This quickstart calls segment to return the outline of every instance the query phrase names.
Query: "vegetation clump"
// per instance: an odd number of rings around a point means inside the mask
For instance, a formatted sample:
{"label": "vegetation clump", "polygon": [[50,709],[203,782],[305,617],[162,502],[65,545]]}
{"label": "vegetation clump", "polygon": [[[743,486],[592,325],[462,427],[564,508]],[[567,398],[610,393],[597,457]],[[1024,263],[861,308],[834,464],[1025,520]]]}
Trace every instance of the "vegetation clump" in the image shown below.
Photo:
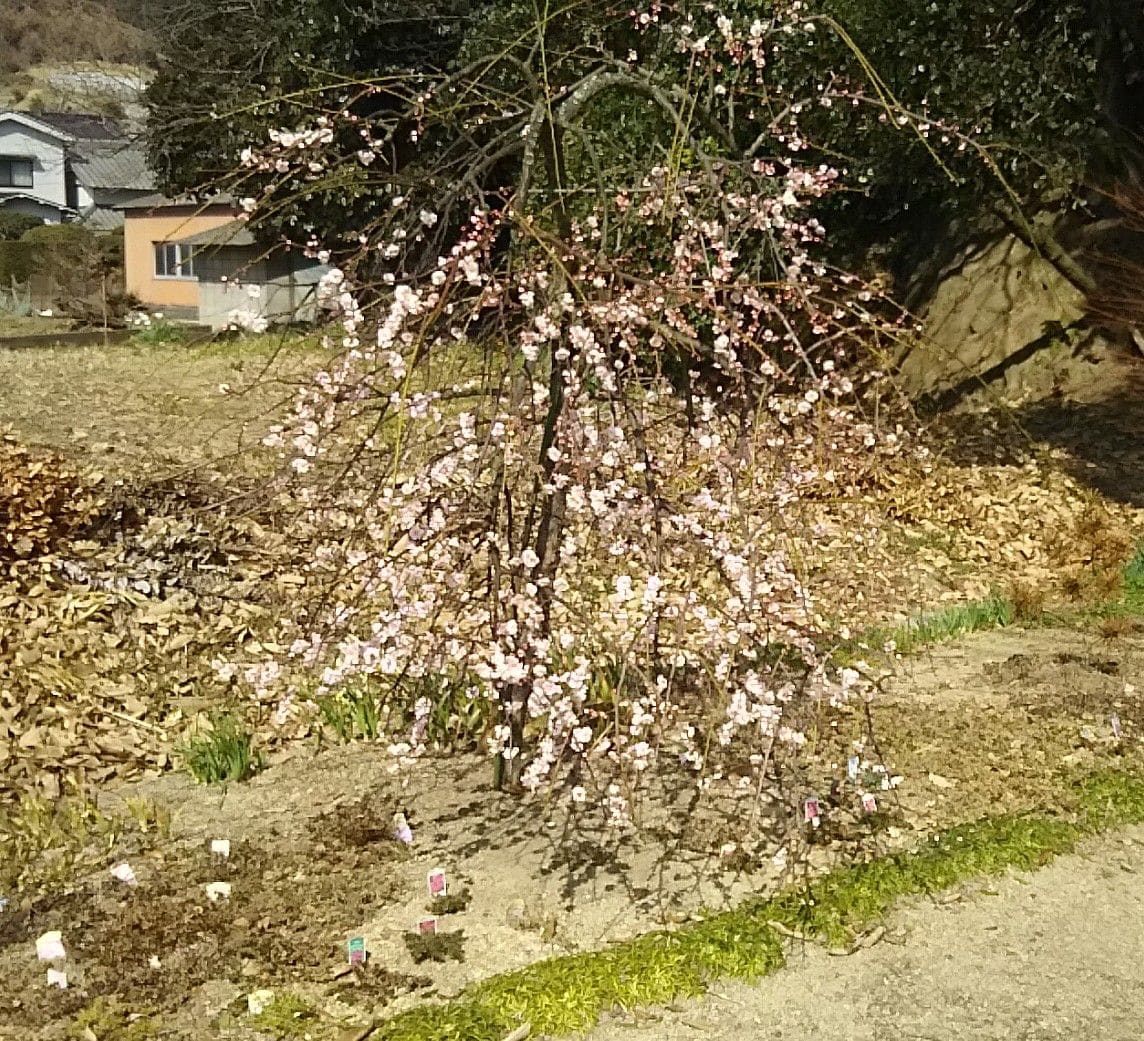
{"label": "vegetation clump", "polygon": [[420,964],[427,961],[442,963],[450,960],[457,961],[464,961],[464,930],[447,932],[424,933],[411,931],[403,934],[404,943],[415,963]]}
{"label": "vegetation clump", "polygon": [[93,1001],[79,1013],[68,1027],[66,1036],[71,1041],[90,1041],[93,1037],[101,1041],[157,1041],[163,1034],[160,1021],[151,1013],[137,1009],[115,997],[100,997]]}
{"label": "vegetation clump", "polygon": [[262,755],[254,748],[253,735],[232,713],[213,714],[205,728],[190,738],[182,748],[182,757],[188,771],[197,782],[205,784],[235,783],[247,780],[262,768]]}
{"label": "vegetation clump", "polygon": [[431,915],[442,916],[462,912],[468,908],[471,902],[471,892],[467,886],[454,892],[433,898],[427,905],[427,910]]}

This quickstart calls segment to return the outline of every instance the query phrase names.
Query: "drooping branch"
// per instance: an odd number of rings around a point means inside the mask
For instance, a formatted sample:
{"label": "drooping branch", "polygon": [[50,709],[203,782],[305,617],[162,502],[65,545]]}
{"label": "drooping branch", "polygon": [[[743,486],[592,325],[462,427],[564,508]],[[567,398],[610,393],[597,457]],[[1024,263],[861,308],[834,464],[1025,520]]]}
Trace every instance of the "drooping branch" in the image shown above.
{"label": "drooping branch", "polygon": [[1087,295],[1096,291],[1096,282],[1092,275],[1067,251],[1057,238],[1052,225],[1045,221],[1031,221],[1011,205],[997,206],[997,213],[1011,233],[1040,255],[1076,288]]}

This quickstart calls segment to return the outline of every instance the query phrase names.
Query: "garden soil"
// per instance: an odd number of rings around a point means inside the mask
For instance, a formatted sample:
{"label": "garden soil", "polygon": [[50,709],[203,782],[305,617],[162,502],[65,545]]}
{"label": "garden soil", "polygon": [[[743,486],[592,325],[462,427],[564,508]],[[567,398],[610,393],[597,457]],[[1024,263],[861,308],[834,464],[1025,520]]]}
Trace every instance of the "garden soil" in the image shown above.
{"label": "garden soil", "polygon": [[[94,998],[114,998],[160,1010],[167,1037],[252,1037],[246,995],[263,989],[300,995],[321,1011],[324,1023],[344,1029],[417,1002],[452,997],[478,979],[563,952],[596,948],[649,929],[680,924],[704,909],[726,907],[789,880],[779,851],[808,852],[811,870],[916,844],[935,829],[989,812],[1033,807],[1052,800],[1061,776],[1114,762],[1144,760],[1144,634],[1099,635],[1057,630],[1007,630],[977,635],[908,660],[872,710],[873,730],[859,709],[822,737],[811,761],[823,791],[840,774],[852,734],[873,733],[890,772],[903,776],[873,821],[863,818],[844,793],[826,803],[826,826],[807,849],[801,829],[764,828],[752,859],[726,856],[726,840],[743,832],[731,812],[687,814],[682,786],[666,777],[644,809],[648,825],[641,835],[616,842],[590,826],[573,830],[565,808],[494,794],[488,761],[477,758],[425,763],[397,774],[384,748],[363,743],[323,750],[296,746],[250,782],[226,790],[197,786],[180,773],[106,791],[101,808],[112,817],[143,801],[171,812],[171,834],[160,841],[106,850],[103,866],[66,895],[14,901],[0,916],[0,1037],[57,1036]],[[914,934],[919,948],[886,946],[854,962],[807,953],[798,992],[832,994],[836,976],[895,957],[900,983],[875,986],[876,970],[855,994],[873,1014],[909,1018],[913,991],[933,976],[936,1007],[971,978],[946,957],[954,950],[971,959],[977,943],[1025,951],[1004,974],[983,965],[980,976],[990,981],[959,1021],[987,1023],[993,994],[1011,978],[1014,1017],[1025,1016],[1032,998],[1022,990],[1042,947],[1080,973],[1089,971],[1071,950],[1073,925],[1045,922],[1037,945],[1022,939],[1033,911],[1014,896],[941,912],[909,911],[895,930]],[[1085,936],[1107,967],[1122,943],[1127,973],[1139,960],[1136,864],[1144,869],[1144,852],[1114,844],[1089,877],[1058,868],[1043,877],[1063,889],[1042,902],[1064,915],[1078,885],[1127,933],[1121,940],[1107,922]],[[468,907],[438,920],[441,931],[464,931],[465,961],[415,964],[403,938],[426,913],[428,871],[444,868],[453,893],[468,889]],[[33,941],[51,928],[62,931],[73,985],[65,992],[49,989]],[[371,953],[367,971],[346,975],[346,940],[361,935]],[[400,807],[409,817],[415,838],[409,847],[392,839],[392,815]],[[133,865],[139,885],[126,888],[106,871],[124,857]],[[694,1012],[664,1019],[664,1037],[682,1037]],[[1089,982],[1075,1016],[1100,1008],[1100,991]],[[214,904],[204,890],[210,882],[229,882],[231,898]],[[710,1005],[732,1028],[739,1004]],[[215,838],[231,842],[228,860],[209,854]],[[960,949],[942,930],[954,929],[965,915]],[[892,1036],[957,1036],[918,1029]],[[760,996],[748,1016],[770,1015]],[[1113,712],[1120,718],[1120,740],[1109,729]]]}

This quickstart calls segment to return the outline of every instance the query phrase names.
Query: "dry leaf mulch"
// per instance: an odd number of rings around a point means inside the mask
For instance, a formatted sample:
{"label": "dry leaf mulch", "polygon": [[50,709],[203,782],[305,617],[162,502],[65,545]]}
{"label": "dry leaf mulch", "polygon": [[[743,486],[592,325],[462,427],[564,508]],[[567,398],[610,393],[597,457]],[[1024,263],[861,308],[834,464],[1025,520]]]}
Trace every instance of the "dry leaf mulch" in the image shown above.
{"label": "dry leaf mulch", "polygon": [[0,541],[0,797],[32,786],[57,795],[65,780],[85,785],[170,766],[172,744],[192,719],[227,695],[210,662],[240,650],[265,629],[278,604],[281,536],[255,521],[205,514],[189,489],[172,486],[129,487],[80,470],[51,455],[35,456],[8,442],[0,456],[0,514],[10,533]]}
{"label": "dry leaf mulch", "polygon": [[[1102,493],[1080,477],[1069,452],[1038,443],[995,417],[979,416],[969,425],[962,419],[933,427],[922,436],[933,453],[927,461],[903,461],[878,476],[876,484],[854,499],[824,503],[816,520],[824,534],[805,544],[821,612],[835,623],[855,627],[899,621],[945,604],[968,601],[996,593],[1007,596],[1022,586],[1040,591],[1046,601],[1093,601],[1113,593],[1123,565],[1144,537],[1144,509]],[[1139,430],[1125,430],[1119,443],[1109,443],[1106,455],[1144,453],[1144,416]]]}
{"label": "dry leaf mulch", "polygon": [[[123,483],[51,454],[33,454],[8,437],[0,447],[0,797],[33,787],[52,795],[69,783],[92,784],[170,768],[174,747],[198,717],[233,697],[211,663],[255,656],[294,597],[307,594],[295,564],[303,548],[264,516],[236,516],[208,508],[223,497],[218,488],[171,481]],[[1102,495],[1084,483],[1059,446],[1053,454],[986,416],[934,429],[926,435],[934,450],[927,461],[903,459],[854,496],[815,503],[800,549],[827,624],[856,631],[869,624],[892,622],[943,603],[972,599],[1022,583],[1062,597],[1106,592],[1103,585],[1144,532],[1140,509]],[[1128,432],[1107,451],[1138,451],[1141,433]],[[264,722],[258,706],[237,702],[256,727]]]}

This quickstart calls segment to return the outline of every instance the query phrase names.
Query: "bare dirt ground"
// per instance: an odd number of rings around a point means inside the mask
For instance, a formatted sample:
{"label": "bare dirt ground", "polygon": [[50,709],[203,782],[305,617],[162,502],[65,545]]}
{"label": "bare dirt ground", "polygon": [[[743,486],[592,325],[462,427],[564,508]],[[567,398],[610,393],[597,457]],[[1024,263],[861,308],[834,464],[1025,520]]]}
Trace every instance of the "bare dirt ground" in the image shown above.
{"label": "bare dirt ground", "polygon": [[891,915],[884,942],[846,958],[832,957],[820,948],[790,944],[787,969],[754,985],[719,985],[704,1000],[611,1020],[589,1035],[590,1041],[700,1041],[705,1038],[773,1038],[788,1041],[949,1041],[997,1039],[1049,1041],[1093,1037],[1117,1041],[1135,1041],[1140,1035],[1139,1009],[1144,1001],[1144,897],[1139,881],[1144,868],[1144,829],[1137,829],[1091,844],[1079,855],[1064,857],[1039,872],[969,887],[950,902],[918,902]]}
{"label": "bare dirt ground", "polygon": [[154,478],[189,471],[201,477],[205,471],[224,467],[233,474],[258,454],[259,443],[283,402],[289,400],[303,353],[296,342],[267,337],[257,343],[186,345],[121,344],[112,346],[37,348],[0,351],[0,384],[3,388],[0,429],[10,423],[23,444],[63,451],[115,477],[138,476],[141,469]]}
{"label": "bare dirt ground", "polygon": [[[251,483],[266,471],[253,446],[290,388],[296,359],[274,353],[121,347],[0,356],[6,420],[21,443],[54,449],[103,473],[137,516],[90,539],[10,564],[0,590],[0,802],[38,791],[53,797],[80,778],[104,815],[65,850],[25,835],[32,883],[0,896],[0,1038],[84,1036],[75,1018],[101,1001],[154,1010],[163,1038],[260,1038],[246,996],[263,988],[301,996],[317,1010],[313,1039],[415,1002],[453,995],[474,980],[562,952],[589,949],[775,888],[803,858],[812,871],[917,843],[934,830],[987,813],[1038,806],[1058,797],[1059,778],[1113,763],[1144,763],[1144,632],[1134,620],[989,632],[894,661],[894,677],[867,713],[859,706],[825,718],[810,747],[804,787],[768,791],[768,811],[747,827],[729,802],[695,813],[679,777],[663,775],[645,807],[645,831],[619,841],[543,802],[521,803],[490,792],[490,765],[479,756],[452,755],[397,775],[379,745],[358,744],[315,750],[316,736],[287,744],[257,730],[272,763],[265,772],[226,791],[196,786],[179,768],[178,746],[200,713],[223,698],[208,662],[257,635],[268,618],[289,608],[292,549],[270,520],[251,511],[223,517],[196,482]],[[857,627],[1023,583],[1056,595],[1055,576],[1090,574],[1103,538],[1122,550],[1143,533],[1137,484],[1144,467],[1144,401],[1135,382],[1113,381],[1106,394],[1020,406],[1017,415],[1036,435],[1007,436],[1009,417],[963,415],[933,433],[945,453],[927,473],[903,474],[861,503],[833,505],[816,580],[835,600],[823,607]],[[911,1019],[910,989],[938,979],[938,994],[961,995],[962,965],[944,957],[955,939],[927,925],[895,991],[868,979],[864,1008],[886,1016],[890,1036],[951,1037],[933,1020]],[[426,911],[426,872],[439,866],[472,895],[468,907],[442,919],[443,931],[464,930],[465,960],[415,965],[403,937]],[[867,816],[845,764],[860,739],[867,757],[903,779]],[[1015,1037],[1058,1036],[1027,1024],[1035,972],[1014,955],[1013,1020],[996,1020]],[[59,928],[68,951],[69,990],[49,989],[33,941]],[[842,967],[913,950],[882,944],[859,962],[807,956],[820,994]],[[339,977],[352,936],[364,936],[373,955],[368,973]],[[801,802],[812,790],[822,798],[825,827],[809,836],[797,822]],[[855,550],[859,514],[881,517],[885,541]],[[986,1037],[990,1014],[954,1004],[937,1007]],[[1114,859],[1115,886],[1090,887],[1111,914],[1127,897]],[[1121,926],[1096,964],[1139,953]],[[392,815],[400,806],[416,836],[409,849],[392,840]],[[771,1028],[728,1017],[716,1036],[754,1036]],[[1040,945],[1061,948],[1072,920],[1046,924]],[[1024,904],[983,900],[998,918],[1023,920]],[[134,888],[112,878],[108,869],[126,859],[139,879]],[[1096,1016],[1099,1005],[1063,1004],[1061,1015]],[[229,882],[230,900],[212,902],[204,886]],[[980,973],[982,1001],[1006,984],[990,976]],[[226,861],[208,851],[214,838],[232,842]],[[250,381],[256,389],[229,396],[218,385]],[[268,713],[253,705],[248,720],[261,727]],[[788,1032],[816,1020],[776,1020]],[[1080,522],[1096,513],[1095,540]],[[668,1016],[664,1029],[689,1030]]]}
{"label": "bare dirt ground", "polygon": [[[112,818],[140,799],[170,811],[170,835],[145,842],[131,835],[98,856],[91,874],[68,895],[16,900],[0,918],[0,973],[11,985],[0,1000],[0,1026],[52,1036],[96,998],[145,1003],[162,1014],[166,1037],[256,1037],[244,1012],[247,993],[266,988],[303,996],[322,1012],[322,1024],[343,1026],[423,1000],[452,996],[474,981],[557,953],[590,949],[773,889],[790,878],[772,858],[784,847],[797,862],[806,834],[778,816],[797,810],[776,804],[774,820],[759,823],[757,854],[747,865],[721,857],[719,847],[728,835],[751,839],[734,821],[710,811],[693,817],[665,812],[681,794],[660,792],[647,811],[660,826],[619,841],[590,826],[573,831],[565,808],[494,795],[487,760],[471,757],[426,764],[396,775],[383,748],[362,743],[321,751],[296,746],[256,779],[225,791],[196,786],[182,773],[105,791],[100,802]],[[1144,638],[1043,630],[984,633],[911,660],[872,712],[887,768],[904,776],[875,819],[864,817],[844,779],[845,721],[811,761],[822,792],[841,779],[825,806],[825,828],[808,849],[812,870],[918,843],[934,830],[990,812],[1042,806],[1063,775],[1114,763],[1144,763]],[[426,874],[445,867],[453,886],[470,890],[470,906],[441,920],[442,930],[464,930],[465,961],[415,965],[403,939],[426,910]],[[32,944],[49,928],[62,931],[73,983],[66,993],[48,989]],[[944,971],[948,937],[929,924],[916,929],[925,946],[907,957],[915,984]],[[365,936],[375,973],[358,980],[336,980],[350,936]],[[392,840],[392,813],[400,806],[410,816],[415,840],[408,850]],[[133,865],[140,884],[128,889],[106,870],[124,858]],[[214,880],[232,883],[231,899],[214,905],[203,888]],[[223,837],[233,844],[229,860],[211,858],[209,843]],[[985,912],[1007,922],[1006,901],[992,901]],[[886,1014],[906,1017],[909,1002],[891,1003]],[[1061,938],[1044,926],[1045,944],[1068,947]],[[852,964],[829,960],[825,979]],[[877,957],[905,959],[901,949],[888,946]],[[1123,736],[1115,740],[1108,720],[1116,712]],[[1109,892],[1110,914],[1128,894]]]}

